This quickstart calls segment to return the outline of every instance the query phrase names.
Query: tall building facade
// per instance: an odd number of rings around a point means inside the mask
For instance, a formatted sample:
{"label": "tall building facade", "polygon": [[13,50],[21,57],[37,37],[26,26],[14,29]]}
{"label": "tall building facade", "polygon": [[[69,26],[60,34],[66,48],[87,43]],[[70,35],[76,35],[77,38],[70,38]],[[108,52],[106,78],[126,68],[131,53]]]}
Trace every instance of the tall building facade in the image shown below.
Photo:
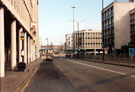
{"label": "tall building facade", "polygon": [[89,29],[87,30],[75,31],[74,34],[75,38],[74,36],[75,40],[75,50],[81,52],[79,51],[84,52],[93,52],[94,53],[102,50],[102,36],[101,31],[98,31]]}
{"label": "tall building facade", "polygon": [[135,7],[135,3],[133,2],[114,2],[110,4],[102,10],[102,33],[103,43],[103,47],[106,48],[113,50],[118,51],[120,50],[122,46],[127,45],[130,41],[130,25],[129,27],[130,23],[130,18],[129,11]]}
{"label": "tall building facade", "polygon": [[40,46],[38,45],[39,43],[39,39],[38,20],[38,0],[0,0],[0,77],[4,77],[5,75],[5,71],[8,70],[16,70],[17,66],[18,63],[21,62],[29,63],[38,58],[39,56],[39,50]]}
{"label": "tall building facade", "polygon": [[135,47],[135,8],[133,9],[129,12],[130,16],[130,40],[131,38],[129,45],[132,45],[132,47]]}
{"label": "tall building facade", "polygon": [[73,51],[73,38],[72,34],[66,34],[65,37],[65,50],[68,51]]}

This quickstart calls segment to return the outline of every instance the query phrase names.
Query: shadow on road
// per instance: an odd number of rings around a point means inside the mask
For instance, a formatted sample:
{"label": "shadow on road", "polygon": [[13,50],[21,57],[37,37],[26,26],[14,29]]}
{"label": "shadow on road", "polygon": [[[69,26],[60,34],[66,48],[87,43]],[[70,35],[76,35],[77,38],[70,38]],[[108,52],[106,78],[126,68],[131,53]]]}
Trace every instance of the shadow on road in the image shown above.
{"label": "shadow on road", "polygon": [[97,86],[103,84],[117,80],[120,80],[124,78],[130,77],[130,76],[135,74],[135,72],[130,74],[117,76],[107,79],[98,81],[97,82],[88,84],[84,86],[77,88],[80,90],[82,90],[93,87],[93,86]]}
{"label": "shadow on road", "polygon": [[53,62],[54,61],[45,61],[41,63],[39,68],[34,77],[30,85],[25,91],[26,92],[79,92],[66,77],[55,65]]}

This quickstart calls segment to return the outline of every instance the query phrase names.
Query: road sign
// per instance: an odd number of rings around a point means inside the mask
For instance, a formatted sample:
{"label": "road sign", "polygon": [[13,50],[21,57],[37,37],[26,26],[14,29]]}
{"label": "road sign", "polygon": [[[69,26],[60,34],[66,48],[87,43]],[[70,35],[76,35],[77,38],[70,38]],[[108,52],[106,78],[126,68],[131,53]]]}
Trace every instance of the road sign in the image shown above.
{"label": "road sign", "polygon": [[21,40],[24,40],[24,32],[22,30],[21,34],[21,38],[20,36]]}
{"label": "road sign", "polygon": [[134,56],[135,54],[134,48],[129,48],[129,54],[130,56]]}
{"label": "road sign", "polygon": [[78,46],[82,45],[81,44],[81,38],[78,38]]}
{"label": "road sign", "polygon": [[24,36],[21,36],[21,40],[24,40]]}

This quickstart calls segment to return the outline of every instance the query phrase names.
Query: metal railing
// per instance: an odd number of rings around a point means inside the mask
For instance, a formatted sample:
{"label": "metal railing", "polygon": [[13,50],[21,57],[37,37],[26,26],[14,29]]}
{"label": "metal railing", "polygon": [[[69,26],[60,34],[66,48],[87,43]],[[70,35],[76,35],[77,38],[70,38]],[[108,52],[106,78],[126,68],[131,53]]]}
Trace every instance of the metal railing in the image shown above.
{"label": "metal railing", "polygon": [[[122,65],[135,66],[135,56],[132,60],[131,57],[127,54],[118,54],[120,55],[115,54],[109,55],[110,54],[104,56],[104,61],[105,59],[104,63],[120,64]],[[101,54],[96,54],[98,55],[79,55],[79,59],[85,59],[91,61],[104,62],[102,60],[103,58]],[[75,58],[78,58],[78,55],[74,55]]]}

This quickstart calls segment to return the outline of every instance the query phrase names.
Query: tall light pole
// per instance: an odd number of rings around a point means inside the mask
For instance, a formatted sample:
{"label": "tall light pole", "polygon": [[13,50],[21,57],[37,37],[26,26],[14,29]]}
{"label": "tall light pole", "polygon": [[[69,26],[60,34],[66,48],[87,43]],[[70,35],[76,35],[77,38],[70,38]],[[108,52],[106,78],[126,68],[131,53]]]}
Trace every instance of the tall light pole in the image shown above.
{"label": "tall light pole", "polygon": [[74,13],[74,9],[77,7],[73,6],[72,5],[73,13],[73,52],[75,52],[75,38],[74,40],[75,36],[74,38],[75,34],[74,36],[75,26],[75,20]]}
{"label": "tall light pole", "polygon": [[48,38],[46,38],[47,42],[47,53],[48,51]]}
{"label": "tall light pole", "polygon": [[[105,61],[104,56],[105,53],[104,48],[104,37],[103,26],[102,27],[102,38],[103,36],[102,41],[103,53],[103,63]],[[104,3],[104,0],[102,0],[102,16],[103,16]],[[102,18],[101,25],[103,21],[103,17],[100,18]]]}
{"label": "tall light pole", "polygon": [[102,0],[102,11],[104,7],[104,0]]}

